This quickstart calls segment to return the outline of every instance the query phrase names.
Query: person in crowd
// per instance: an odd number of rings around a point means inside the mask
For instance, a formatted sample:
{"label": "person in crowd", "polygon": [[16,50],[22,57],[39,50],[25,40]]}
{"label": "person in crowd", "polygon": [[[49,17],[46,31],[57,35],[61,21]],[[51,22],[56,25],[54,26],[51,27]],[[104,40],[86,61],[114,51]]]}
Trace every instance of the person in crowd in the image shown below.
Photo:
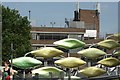
{"label": "person in crowd", "polygon": [[13,74],[14,76],[14,71],[13,70],[10,66],[10,65],[9,61],[5,61],[4,64],[5,68],[3,70],[3,75],[2,79],[5,80],[12,80],[10,79]]}

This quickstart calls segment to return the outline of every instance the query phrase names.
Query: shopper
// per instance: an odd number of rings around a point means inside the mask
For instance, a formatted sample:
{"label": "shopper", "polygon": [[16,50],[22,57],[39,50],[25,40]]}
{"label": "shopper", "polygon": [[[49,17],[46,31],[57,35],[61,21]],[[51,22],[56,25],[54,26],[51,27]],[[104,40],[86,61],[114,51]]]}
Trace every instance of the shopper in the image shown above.
{"label": "shopper", "polygon": [[15,74],[14,73],[14,72],[12,68],[10,68],[10,64],[9,61],[5,61],[4,64],[5,68],[3,70],[3,75],[2,79],[5,80],[11,80],[10,77]]}

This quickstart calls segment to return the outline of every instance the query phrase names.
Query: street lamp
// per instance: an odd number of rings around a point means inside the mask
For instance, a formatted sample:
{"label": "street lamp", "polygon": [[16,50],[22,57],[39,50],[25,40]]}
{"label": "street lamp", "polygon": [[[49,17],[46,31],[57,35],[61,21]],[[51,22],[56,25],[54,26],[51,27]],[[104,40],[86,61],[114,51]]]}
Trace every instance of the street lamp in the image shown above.
{"label": "street lamp", "polygon": [[29,21],[31,18],[31,11],[29,9]]}
{"label": "street lamp", "polygon": [[53,27],[55,23],[56,22],[50,22],[50,23],[52,26]]}
{"label": "street lamp", "polygon": [[[13,47],[13,43],[11,43],[11,62],[10,60],[11,64],[11,68],[13,68],[13,51],[14,51]],[[10,76],[13,78],[13,75]]]}

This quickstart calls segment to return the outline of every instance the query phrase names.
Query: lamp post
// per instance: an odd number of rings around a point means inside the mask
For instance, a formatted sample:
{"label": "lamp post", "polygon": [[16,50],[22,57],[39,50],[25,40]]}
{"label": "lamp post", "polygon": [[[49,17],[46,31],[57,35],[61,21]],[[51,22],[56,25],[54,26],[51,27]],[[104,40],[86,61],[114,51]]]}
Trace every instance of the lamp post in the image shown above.
{"label": "lamp post", "polygon": [[11,66],[12,68],[12,64],[13,54],[13,43],[11,43]]}
{"label": "lamp post", "polygon": [[53,27],[55,23],[56,22],[50,22],[50,23],[52,26]]}
{"label": "lamp post", "polygon": [[31,18],[31,11],[29,9],[29,21]]}
{"label": "lamp post", "polygon": [[[13,66],[13,51],[14,51],[13,47],[13,43],[11,43],[11,69]],[[10,76],[13,78],[13,75]]]}

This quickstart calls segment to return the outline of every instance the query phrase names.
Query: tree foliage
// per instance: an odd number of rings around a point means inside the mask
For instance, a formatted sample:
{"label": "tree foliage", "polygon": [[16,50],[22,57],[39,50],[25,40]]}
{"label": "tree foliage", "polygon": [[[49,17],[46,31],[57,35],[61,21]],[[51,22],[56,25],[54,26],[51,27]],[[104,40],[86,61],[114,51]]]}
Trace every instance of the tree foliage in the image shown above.
{"label": "tree foliage", "polygon": [[[27,52],[31,50],[31,45],[29,39],[30,41],[31,37],[30,31],[31,27],[30,23],[27,18],[28,17],[22,17],[17,10],[8,8],[7,6],[7,8],[3,6],[2,7],[2,56],[3,60],[8,60],[10,59],[12,54],[13,54],[13,57],[18,57],[22,56]],[[13,43],[13,49],[14,49],[12,52],[11,47],[11,43]]]}

